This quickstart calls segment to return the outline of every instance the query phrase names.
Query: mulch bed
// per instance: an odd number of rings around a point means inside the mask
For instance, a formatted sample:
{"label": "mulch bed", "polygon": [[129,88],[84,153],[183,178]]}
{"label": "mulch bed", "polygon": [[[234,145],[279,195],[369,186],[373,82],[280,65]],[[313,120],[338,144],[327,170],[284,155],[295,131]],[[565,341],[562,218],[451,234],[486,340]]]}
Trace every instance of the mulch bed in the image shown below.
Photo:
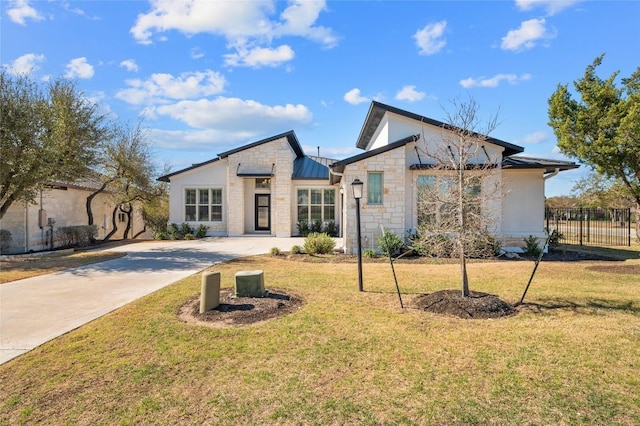
{"label": "mulch bed", "polygon": [[465,319],[481,319],[498,318],[512,315],[517,312],[513,306],[494,295],[480,292],[470,291],[469,297],[462,297],[462,292],[459,290],[443,290],[432,293],[417,296],[412,302],[414,308],[433,313],[453,316]]}
{"label": "mulch bed", "polygon": [[305,305],[304,300],[300,297],[279,289],[270,289],[265,297],[233,297],[234,289],[220,289],[220,303],[218,307],[200,314],[200,295],[192,297],[179,308],[178,315],[180,319],[188,323],[196,324],[214,328],[250,325],[292,313],[297,311]]}

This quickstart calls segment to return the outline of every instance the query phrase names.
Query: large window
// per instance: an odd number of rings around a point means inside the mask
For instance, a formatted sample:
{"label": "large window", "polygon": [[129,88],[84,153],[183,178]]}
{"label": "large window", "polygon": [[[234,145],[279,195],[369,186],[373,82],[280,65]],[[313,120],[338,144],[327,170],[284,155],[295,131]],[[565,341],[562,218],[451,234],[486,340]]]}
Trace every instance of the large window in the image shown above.
{"label": "large window", "polygon": [[[458,186],[453,176],[441,175],[422,175],[417,177],[418,196],[417,201],[418,224],[440,226],[457,222],[456,216],[458,211],[459,201],[459,193]],[[465,218],[469,219],[471,215],[479,216],[481,212],[481,182],[479,176],[465,176],[463,184],[463,206]]]}
{"label": "large window", "polygon": [[300,221],[314,222],[318,220],[325,222],[335,220],[335,189],[298,189],[297,194],[297,220]]}
{"label": "large window", "polygon": [[185,189],[185,221],[212,222],[217,222],[222,221],[222,189],[210,188],[200,188],[196,189]]}
{"label": "large window", "polygon": [[367,200],[368,204],[381,205],[383,201],[382,195],[383,193],[383,176],[382,172],[368,172],[367,195]]}

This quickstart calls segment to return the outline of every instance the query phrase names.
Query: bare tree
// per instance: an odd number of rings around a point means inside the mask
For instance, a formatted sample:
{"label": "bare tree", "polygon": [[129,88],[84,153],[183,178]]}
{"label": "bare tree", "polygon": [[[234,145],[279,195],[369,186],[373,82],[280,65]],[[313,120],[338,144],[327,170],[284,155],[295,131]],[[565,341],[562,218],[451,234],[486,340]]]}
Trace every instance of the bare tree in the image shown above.
{"label": "bare tree", "polygon": [[428,161],[421,167],[429,173],[418,177],[418,231],[413,240],[413,245],[435,256],[459,257],[461,270],[462,297],[469,297],[469,286],[466,263],[466,258],[493,255],[498,245],[489,227],[495,215],[491,207],[491,201],[498,199],[501,191],[499,172],[500,163],[498,154],[490,154],[491,150],[487,145],[488,135],[497,127],[497,115],[492,117],[482,127],[478,115],[478,106],[475,100],[470,99],[466,102],[453,101],[454,113],[447,113],[447,120],[438,136],[422,138],[423,146],[419,148],[420,155],[426,157]]}

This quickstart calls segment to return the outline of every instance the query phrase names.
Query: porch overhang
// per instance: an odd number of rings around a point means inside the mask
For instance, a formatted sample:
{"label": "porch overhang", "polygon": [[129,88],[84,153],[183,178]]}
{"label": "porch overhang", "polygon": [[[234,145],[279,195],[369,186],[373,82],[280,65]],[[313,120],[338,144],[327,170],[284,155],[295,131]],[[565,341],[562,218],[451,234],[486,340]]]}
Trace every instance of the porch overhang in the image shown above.
{"label": "porch overhang", "polygon": [[241,163],[238,163],[236,174],[238,177],[247,178],[269,178],[274,176],[275,163],[271,165],[270,169],[258,167],[250,167],[252,166],[243,167]]}

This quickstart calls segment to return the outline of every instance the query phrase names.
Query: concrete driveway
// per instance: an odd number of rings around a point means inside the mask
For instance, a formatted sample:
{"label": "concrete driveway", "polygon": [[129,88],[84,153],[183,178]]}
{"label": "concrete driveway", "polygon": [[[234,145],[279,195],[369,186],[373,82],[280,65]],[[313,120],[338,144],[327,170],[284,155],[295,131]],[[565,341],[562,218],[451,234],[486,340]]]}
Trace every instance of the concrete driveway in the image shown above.
{"label": "concrete driveway", "polygon": [[124,257],[104,262],[0,285],[0,365],[42,344],[139,298],[217,263],[240,257],[268,253],[273,246],[287,252],[293,245],[303,245],[304,238],[243,237],[233,238],[211,238],[189,241],[157,241],[141,242],[107,249],[111,251],[123,251],[128,254]]}

